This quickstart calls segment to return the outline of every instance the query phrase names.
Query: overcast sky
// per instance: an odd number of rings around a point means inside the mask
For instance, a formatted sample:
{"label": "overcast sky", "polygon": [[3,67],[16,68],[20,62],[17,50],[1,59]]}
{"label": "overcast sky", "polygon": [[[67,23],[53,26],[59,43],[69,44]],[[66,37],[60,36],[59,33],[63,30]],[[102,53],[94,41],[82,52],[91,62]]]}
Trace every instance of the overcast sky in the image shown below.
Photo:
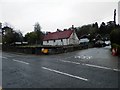
{"label": "overcast sky", "polygon": [[62,29],[71,27],[73,25],[76,27],[81,26],[86,24],[90,24],[96,22],[99,24],[103,21],[105,22],[113,20],[113,13],[114,9],[117,9],[118,11],[118,1],[120,0],[0,0],[0,8],[2,12],[0,12],[0,20],[3,24],[3,22],[7,22],[14,26],[15,28],[20,30],[21,31],[25,34],[25,33],[33,31],[33,29],[35,22],[39,22],[42,28],[42,31],[56,31],[57,28]]}

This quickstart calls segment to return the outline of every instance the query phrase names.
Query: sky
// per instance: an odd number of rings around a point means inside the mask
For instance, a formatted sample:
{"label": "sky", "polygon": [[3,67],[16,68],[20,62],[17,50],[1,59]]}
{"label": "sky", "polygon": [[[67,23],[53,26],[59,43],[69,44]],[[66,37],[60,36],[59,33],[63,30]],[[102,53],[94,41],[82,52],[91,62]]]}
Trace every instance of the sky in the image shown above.
{"label": "sky", "polygon": [[119,15],[118,19],[118,23],[120,26],[120,0],[118,3],[118,17]]}
{"label": "sky", "polygon": [[[34,24],[38,21],[42,28],[42,31],[49,31],[53,32],[57,30],[57,28],[62,30],[71,27],[73,24],[76,28],[77,27],[84,25],[91,24],[97,22],[99,23],[97,24],[101,24],[101,22],[105,22],[112,21],[113,19],[113,15],[114,9],[117,9],[118,12],[118,1],[120,0],[0,0],[0,22],[4,23],[5,22],[6,22],[12,25],[15,29],[19,30],[24,34],[25,34],[34,30]],[[118,19],[118,16],[117,17]]]}

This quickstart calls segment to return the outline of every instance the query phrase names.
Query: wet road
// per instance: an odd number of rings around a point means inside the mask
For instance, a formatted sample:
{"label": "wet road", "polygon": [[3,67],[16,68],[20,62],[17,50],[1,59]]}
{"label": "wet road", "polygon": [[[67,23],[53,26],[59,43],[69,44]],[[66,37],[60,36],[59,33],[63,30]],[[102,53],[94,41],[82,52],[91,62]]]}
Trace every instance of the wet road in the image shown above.
{"label": "wet road", "polygon": [[117,57],[113,57],[111,54],[110,49],[106,47],[107,48],[95,48],[83,50],[72,52],[62,54],[54,55],[41,55],[43,56],[29,55],[23,54],[9,53],[3,52],[1,57],[0,58],[2,58],[2,71],[3,69],[2,76],[2,87],[5,88],[118,88],[118,72],[120,72],[118,69],[118,62],[119,58]]}

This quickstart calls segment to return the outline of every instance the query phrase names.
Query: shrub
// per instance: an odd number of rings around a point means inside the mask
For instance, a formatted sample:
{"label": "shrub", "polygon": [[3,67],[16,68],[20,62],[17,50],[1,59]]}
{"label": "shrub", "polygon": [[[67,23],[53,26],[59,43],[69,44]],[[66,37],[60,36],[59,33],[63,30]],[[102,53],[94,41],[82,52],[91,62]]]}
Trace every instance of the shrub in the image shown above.
{"label": "shrub", "polygon": [[119,45],[120,45],[120,29],[115,29],[111,32],[110,36],[110,40],[112,44],[115,43]]}

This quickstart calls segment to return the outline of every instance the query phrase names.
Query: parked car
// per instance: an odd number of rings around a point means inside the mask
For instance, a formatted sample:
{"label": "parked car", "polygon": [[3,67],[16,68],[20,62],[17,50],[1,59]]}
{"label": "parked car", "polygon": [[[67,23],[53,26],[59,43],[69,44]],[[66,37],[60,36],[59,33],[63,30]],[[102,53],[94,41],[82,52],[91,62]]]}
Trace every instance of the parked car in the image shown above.
{"label": "parked car", "polygon": [[109,41],[105,41],[106,46],[112,45],[111,44],[111,42]]}
{"label": "parked car", "polygon": [[82,39],[80,39],[80,45],[84,48],[88,48],[89,40],[90,39],[84,38]]}
{"label": "parked car", "polygon": [[100,40],[99,40],[95,42],[95,47],[105,47],[106,45],[104,41]]}

